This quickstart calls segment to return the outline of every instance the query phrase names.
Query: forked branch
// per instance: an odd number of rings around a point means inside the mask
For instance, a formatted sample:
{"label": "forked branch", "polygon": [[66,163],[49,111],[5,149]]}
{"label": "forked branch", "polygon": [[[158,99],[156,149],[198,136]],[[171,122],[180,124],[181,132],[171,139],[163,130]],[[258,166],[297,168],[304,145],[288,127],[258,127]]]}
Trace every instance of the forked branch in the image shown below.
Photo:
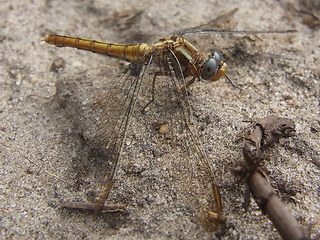
{"label": "forked branch", "polygon": [[281,201],[267,179],[267,177],[263,172],[258,163],[261,159],[261,154],[263,149],[278,141],[281,138],[289,137],[292,132],[294,132],[294,122],[290,119],[273,116],[269,116],[258,120],[253,131],[247,139],[243,147],[243,153],[247,175],[247,182],[255,200],[264,214],[267,214],[268,218],[272,221],[274,225],[283,239],[288,239],[292,240],[299,239],[308,239],[303,230],[299,225],[294,217],[290,214],[288,210]]}

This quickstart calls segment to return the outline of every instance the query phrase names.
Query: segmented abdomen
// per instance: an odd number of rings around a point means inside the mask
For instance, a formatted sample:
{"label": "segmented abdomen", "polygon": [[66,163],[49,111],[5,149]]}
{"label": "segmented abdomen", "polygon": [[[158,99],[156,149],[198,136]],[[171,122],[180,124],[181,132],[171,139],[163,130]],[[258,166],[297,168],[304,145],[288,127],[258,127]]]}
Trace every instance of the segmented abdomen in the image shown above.
{"label": "segmented abdomen", "polygon": [[58,47],[71,47],[103,54],[113,57],[120,58],[127,61],[136,61],[141,59],[153,49],[151,45],[143,43],[139,44],[129,45],[107,42],[98,41],[87,39],[56,35],[47,35],[43,40],[50,44],[54,45]]}

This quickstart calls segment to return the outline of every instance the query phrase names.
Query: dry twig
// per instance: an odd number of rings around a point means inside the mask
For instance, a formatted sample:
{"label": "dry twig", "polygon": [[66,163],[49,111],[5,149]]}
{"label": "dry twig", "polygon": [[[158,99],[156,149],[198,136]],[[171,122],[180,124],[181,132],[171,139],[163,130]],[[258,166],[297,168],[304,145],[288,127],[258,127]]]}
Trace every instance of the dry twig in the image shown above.
{"label": "dry twig", "polygon": [[294,123],[291,119],[272,116],[268,116],[268,117],[260,119],[256,122],[254,131],[251,134],[246,141],[243,148],[243,154],[246,165],[246,171],[248,175],[247,182],[255,200],[263,213],[267,215],[279,232],[279,233],[283,239],[288,239],[292,240],[299,239],[308,239],[305,235],[302,228],[298,224],[296,220],[289,212],[285,206],[281,202],[275,191],[270,184],[266,176],[258,164],[261,158],[261,153],[263,149],[278,141],[280,138],[289,137],[294,130]]}

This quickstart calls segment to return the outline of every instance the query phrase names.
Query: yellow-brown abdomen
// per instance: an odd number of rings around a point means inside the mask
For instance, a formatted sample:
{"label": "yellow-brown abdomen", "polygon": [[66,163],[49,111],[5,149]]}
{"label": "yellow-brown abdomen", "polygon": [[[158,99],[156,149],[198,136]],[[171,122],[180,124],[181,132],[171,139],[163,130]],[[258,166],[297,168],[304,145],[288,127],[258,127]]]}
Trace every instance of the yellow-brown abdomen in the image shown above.
{"label": "yellow-brown abdomen", "polygon": [[70,47],[90,51],[107,55],[113,57],[117,57],[127,61],[135,61],[139,60],[145,56],[145,54],[149,52],[153,48],[151,45],[143,43],[139,44],[131,45],[127,45],[114,43],[97,41],[88,39],[70,37],[66,36],[54,35],[47,35],[43,40],[50,44],[54,45],[58,47]]}

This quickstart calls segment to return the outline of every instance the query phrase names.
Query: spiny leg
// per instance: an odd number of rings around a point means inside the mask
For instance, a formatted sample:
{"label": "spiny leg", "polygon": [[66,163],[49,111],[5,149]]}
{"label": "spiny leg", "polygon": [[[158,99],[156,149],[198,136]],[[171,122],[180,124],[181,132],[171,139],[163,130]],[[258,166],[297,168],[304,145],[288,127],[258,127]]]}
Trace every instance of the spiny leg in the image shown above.
{"label": "spiny leg", "polygon": [[[144,113],[145,113],[146,108],[151,104],[154,102],[155,98],[155,87],[156,79],[158,76],[162,76],[165,75],[161,72],[156,72],[153,78],[152,85],[152,96],[150,101],[142,108],[141,112]],[[194,77],[186,83],[183,90],[185,90],[187,93],[187,90],[191,84],[192,85],[195,82],[196,78]]]}
{"label": "spiny leg", "polygon": [[190,85],[194,83],[196,79],[194,76],[192,79],[187,82],[185,88],[188,89]]}
{"label": "spiny leg", "polygon": [[164,75],[160,72],[156,72],[154,75],[152,83],[152,90],[151,95],[152,93],[151,100],[142,108],[141,112],[144,113],[145,113],[146,108],[151,104],[154,102],[155,98],[155,86],[156,78],[159,76]]}

